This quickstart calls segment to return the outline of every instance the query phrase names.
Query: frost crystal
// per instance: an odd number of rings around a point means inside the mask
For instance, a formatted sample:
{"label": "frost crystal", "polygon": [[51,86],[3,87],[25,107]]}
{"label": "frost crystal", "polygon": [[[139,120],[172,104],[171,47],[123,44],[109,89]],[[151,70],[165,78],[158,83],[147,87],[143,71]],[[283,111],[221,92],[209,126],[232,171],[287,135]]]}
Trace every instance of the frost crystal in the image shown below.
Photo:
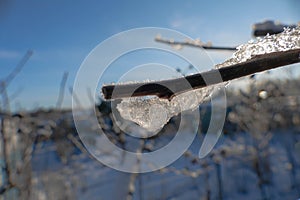
{"label": "frost crystal", "polygon": [[[181,112],[192,109],[196,109],[212,91],[214,87],[210,86],[208,87],[199,89],[183,93],[176,96],[170,101],[156,97],[152,98],[135,97],[123,99],[121,103],[117,105],[117,108],[123,118],[129,120],[133,121],[149,131],[153,132],[161,129],[169,120],[173,116],[177,115]],[[220,68],[239,63],[244,62],[252,58],[253,56],[258,55],[275,52],[284,51],[300,48],[300,26],[293,29],[287,28],[281,33],[276,35],[268,35],[262,38],[259,38],[255,41],[251,40],[246,44],[239,46],[231,58],[216,66],[216,68]]]}
{"label": "frost crystal", "polygon": [[247,61],[257,55],[276,52],[291,50],[300,48],[300,28],[298,25],[297,27],[292,29],[288,28],[285,28],[283,32],[279,34],[273,35],[268,35],[262,38],[258,38],[254,41],[255,40],[250,40],[248,43],[241,45],[236,49],[239,50],[235,52],[231,58],[220,64],[216,65],[216,68],[220,68]]}

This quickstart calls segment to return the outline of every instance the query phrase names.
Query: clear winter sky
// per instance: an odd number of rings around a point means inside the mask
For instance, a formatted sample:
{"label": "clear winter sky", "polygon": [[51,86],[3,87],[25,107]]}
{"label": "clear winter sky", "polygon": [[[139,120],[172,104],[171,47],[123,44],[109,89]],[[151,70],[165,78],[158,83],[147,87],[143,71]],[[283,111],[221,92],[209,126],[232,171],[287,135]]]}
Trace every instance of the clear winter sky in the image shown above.
{"label": "clear winter sky", "polygon": [[[225,1],[217,0],[203,1],[199,0],[187,1],[177,0],[171,1],[111,0],[76,1],[72,0],[0,0],[0,79],[5,77],[16,65],[28,49],[32,49],[34,54],[21,72],[8,88],[9,95],[14,95],[15,91],[20,93],[11,101],[11,107],[30,109],[37,107],[54,107],[56,102],[61,78],[64,71],[70,72],[67,87],[72,86],[76,73],[84,59],[92,49],[102,41],[115,34],[129,29],[141,27],[158,27],[174,29],[194,38],[200,38],[204,41],[212,41],[214,45],[234,46],[248,41],[251,37],[251,25],[267,19],[276,20],[289,24],[300,22],[300,2],[296,0],[277,0]],[[71,106],[70,94],[67,90],[64,106]],[[222,54],[225,60],[228,54]]]}

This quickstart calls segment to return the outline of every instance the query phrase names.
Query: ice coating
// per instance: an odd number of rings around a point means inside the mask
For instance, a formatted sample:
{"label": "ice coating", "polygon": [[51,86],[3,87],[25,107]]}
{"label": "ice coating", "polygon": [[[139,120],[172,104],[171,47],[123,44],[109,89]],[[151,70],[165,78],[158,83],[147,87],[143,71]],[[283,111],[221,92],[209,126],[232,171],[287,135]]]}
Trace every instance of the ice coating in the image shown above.
{"label": "ice coating", "polygon": [[292,29],[288,28],[285,28],[283,32],[279,34],[273,35],[268,35],[264,37],[260,38],[258,38],[255,40],[251,40],[247,43],[239,46],[236,51],[231,58],[220,64],[216,65],[216,68],[219,68],[247,61],[256,55],[261,55],[263,54],[277,52],[291,50],[300,48],[300,28],[298,25],[297,27]]}
{"label": "ice coating", "polygon": [[159,130],[169,121],[171,117],[175,116],[182,112],[186,110],[192,110],[198,108],[198,106],[210,93],[213,87],[206,87],[208,88],[199,89],[183,93],[176,96],[170,101],[166,99],[161,99],[157,97],[149,98],[137,97],[127,98],[122,100],[122,102],[117,105],[117,108],[123,118],[129,120],[133,121],[150,132],[154,132]]}
{"label": "ice coating", "polygon": [[[169,121],[172,116],[175,116],[186,110],[195,109],[210,95],[214,87],[210,86],[208,87],[194,90],[177,95],[170,101],[156,97],[152,98],[135,97],[123,99],[121,103],[117,105],[117,108],[123,118],[134,122],[138,124],[149,131],[153,132],[160,129]],[[222,63],[215,66],[217,68],[225,67],[231,65],[247,61],[254,56],[268,53],[284,51],[300,48],[300,28],[299,26],[293,29],[287,28],[281,33],[276,35],[268,35],[262,38],[258,38],[255,40],[250,40],[249,42],[238,47],[236,51],[231,58]]]}

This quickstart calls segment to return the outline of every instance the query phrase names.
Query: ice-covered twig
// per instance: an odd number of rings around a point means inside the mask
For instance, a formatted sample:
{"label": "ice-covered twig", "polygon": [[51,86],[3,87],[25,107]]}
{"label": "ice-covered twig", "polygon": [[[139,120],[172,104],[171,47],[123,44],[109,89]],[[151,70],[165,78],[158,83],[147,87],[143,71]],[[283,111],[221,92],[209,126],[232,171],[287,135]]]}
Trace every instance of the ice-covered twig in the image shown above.
{"label": "ice-covered twig", "polygon": [[236,49],[236,47],[227,47],[211,46],[213,45],[203,43],[198,40],[185,41],[183,42],[175,41],[168,39],[163,39],[160,37],[156,37],[155,40],[157,42],[163,43],[174,46],[180,46],[180,47],[184,46],[188,46],[200,48],[214,50],[226,50],[235,51]]}
{"label": "ice-covered twig", "polygon": [[[292,50],[270,53],[259,55],[257,55],[250,59],[244,62],[224,67],[218,69],[214,69],[200,73],[179,78],[166,80],[149,82],[145,83],[140,83],[117,85],[106,85],[102,87],[102,92],[105,99],[117,99],[129,97],[142,96],[149,96],[154,95],[163,98],[172,99],[175,95],[194,89],[206,87],[206,86],[228,81],[239,78],[256,73],[276,68],[283,66],[300,62],[300,49],[294,49]],[[214,78],[219,76],[220,74],[222,79]],[[205,80],[209,80],[209,83],[206,83]],[[190,84],[185,84],[188,82]],[[112,92],[115,90],[117,92]]]}

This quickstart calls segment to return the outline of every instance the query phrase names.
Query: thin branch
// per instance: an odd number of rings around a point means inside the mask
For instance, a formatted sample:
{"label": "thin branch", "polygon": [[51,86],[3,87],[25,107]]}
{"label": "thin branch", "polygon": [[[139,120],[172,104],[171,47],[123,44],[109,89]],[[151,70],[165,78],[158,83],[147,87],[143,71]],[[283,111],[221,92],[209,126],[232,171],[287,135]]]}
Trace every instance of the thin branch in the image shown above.
{"label": "thin branch", "polygon": [[175,45],[184,46],[188,46],[193,47],[206,49],[211,50],[226,50],[235,51],[236,49],[236,47],[228,47],[212,46],[209,44],[204,44],[199,41],[189,41],[181,42],[175,41],[168,39],[163,39],[159,37],[156,37],[155,40],[157,42],[163,43],[174,46]]}
{"label": "thin branch", "polygon": [[15,100],[24,89],[24,87],[20,87],[15,90],[17,91],[15,91],[11,94],[8,96],[9,101],[11,102]]}
{"label": "thin branch", "polygon": [[97,159],[89,153],[79,140],[79,139],[72,135],[73,134],[68,134],[67,137],[72,144],[76,147],[83,153],[85,154],[92,159],[97,161]]}
{"label": "thin branch", "polygon": [[17,65],[7,77],[1,80],[0,81],[0,94],[2,95],[3,103],[3,110],[10,112],[9,99],[7,92],[7,88],[8,86],[17,75],[23,68],[31,56],[32,56],[33,52],[34,51],[28,50],[24,56],[21,60]]}
{"label": "thin branch", "polygon": [[22,59],[10,74],[3,80],[6,84],[7,87],[10,83],[23,68],[29,59],[33,54],[33,51],[32,50],[28,50]]}
{"label": "thin branch", "polygon": [[[161,98],[165,98],[170,99],[176,95],[193,89],[202,88],[207,86],[216,84],[228,81],[239,78],[256,73],[276,68],[283,66],[300,62],[300,49],[291,50],[282,52],[277,52],[266,54],[256,56],[249,60],[245,62],[233,65],[196,74],[169,80],[156,81],[145,83],[141,83],[117,85],[106,85],[102,87],[102,92],[105,99],[117,99],[129,97],[142,96],[146,96],[155,95]],[[205,80],[209,80],[208,84]],[[185,84],[188,82],[190,84]],[[117,90],[114,92],[112,91]]]}
{"label": "thin branch", "polygon": [[56,108],[61,108],[63,102],[65,90],[65,88],[68,76],[68,72],[64,72],[60,85],[59,94],[56,105]]}
{"label": "thin branch", "polygon": [[92,106],[94,103],[94,98],[92,93],[91,88],[88,87],[87,90],[87,95]]}
{"label": "thin branch", "polygon": [[82,105],[76,93],[74,92],[73,87],[70,86],[69,89],[69,91],[74,101],[73,103],[77,103],[75,104],[80,108],[82,108]]}
{"label": "thin branch", "polygon": [[7,91],[7,86],[6,82],[2,81],[1,81],[0,85],[2,98],[3,100],[3,106],[2,104],[3,108],[2,107],[3,111],[5,111],[9,113],[10,111],[10,103]]}

